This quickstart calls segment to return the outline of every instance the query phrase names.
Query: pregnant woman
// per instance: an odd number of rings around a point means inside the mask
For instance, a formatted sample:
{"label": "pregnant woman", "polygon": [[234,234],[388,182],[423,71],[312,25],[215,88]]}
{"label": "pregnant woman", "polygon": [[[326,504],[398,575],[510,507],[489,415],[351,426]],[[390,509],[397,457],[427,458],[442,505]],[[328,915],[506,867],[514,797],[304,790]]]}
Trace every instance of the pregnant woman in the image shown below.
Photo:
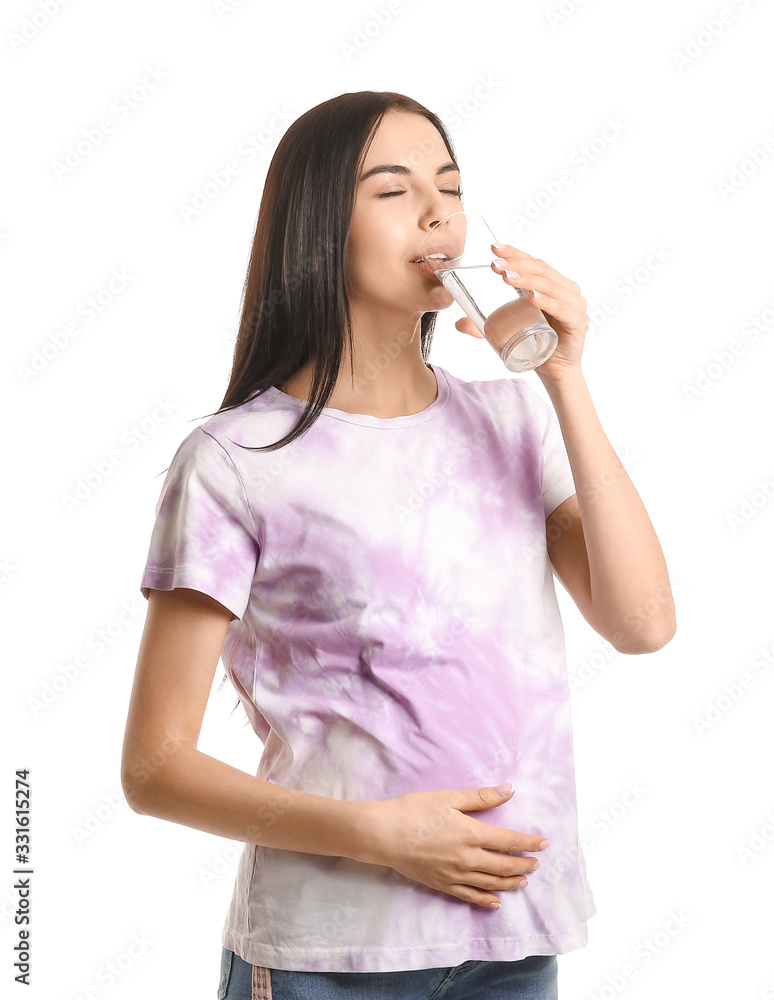
{"label": "pregnant woman", "polygon": [[[245,287],[231,377],[219,409],[181,441],[165,474],[140,589],[149,602],[125,733],[121,783],[132,810],[244,843],[222,936],[218,998],[488,999],[557,997],[557,957],[587,944],[587,920],[596,912],[579,843],[568,680],[555,574],[592,628],[623,654],[657,651],[675,634],[674,607],[663,553],[642,502],[600,425],[580,365],[588,318],[578,284],[512,245],[492,247],[493,270],[506,283],[528,290],[559,336],[557,350],[536,370],[552,406],[520,376],[470,382],[428,361],[436,314],[453,300],[437,279],[415,263],[423,238],[439,219],[463,207],[459,165],[440,118],[404,94],[366,91],[341,95],[307,111],[284,134],[268,169]],[[255,777],[197,750],[197,742],[215,671],[220,658],[263,749]],[[150,775],[140,764],[152,754],[161,762]],[[460,319],[456,329],[477,336],[471,320]]]}

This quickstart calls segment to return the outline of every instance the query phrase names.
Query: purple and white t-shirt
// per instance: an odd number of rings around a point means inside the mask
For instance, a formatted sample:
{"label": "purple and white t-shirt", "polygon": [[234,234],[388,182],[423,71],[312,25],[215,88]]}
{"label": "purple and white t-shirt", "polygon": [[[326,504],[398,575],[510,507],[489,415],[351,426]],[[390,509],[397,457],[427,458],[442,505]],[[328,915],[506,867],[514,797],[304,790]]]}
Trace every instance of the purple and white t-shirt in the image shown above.
{"label": "purple and white t-shirt", "polygon": [[295,426],[305,404],[273,387],[253,400],[211,417],[181,441],[162,487],[140,590],[192,588],[212,596],[234,614],[220,657],[264,749],[256,775],[277,784],[343,800],[388,799],[407,792],[474,788],[513,780],[516,791],[504,805],[466,815],[508,829],[544,835],[550,842],[526,888],[498,892],[501,910],[485,908],[420,884],[389,867],[250,844],[243,848],[221,942],[252,965],[296,971],[383,972],[454,966],[468,960],[513,961],[532,955],[565,953],[587,945],[587,919],[596,913],[579,842],[570,705],[563,630],[546,543],[545,518],[576,489],[554,409],[520,377],[467,382],[434,364],[438,398],[418,414],[384,418],[327,408],[306,433],[283,449],[260,453],[245,448],[275,442]]}

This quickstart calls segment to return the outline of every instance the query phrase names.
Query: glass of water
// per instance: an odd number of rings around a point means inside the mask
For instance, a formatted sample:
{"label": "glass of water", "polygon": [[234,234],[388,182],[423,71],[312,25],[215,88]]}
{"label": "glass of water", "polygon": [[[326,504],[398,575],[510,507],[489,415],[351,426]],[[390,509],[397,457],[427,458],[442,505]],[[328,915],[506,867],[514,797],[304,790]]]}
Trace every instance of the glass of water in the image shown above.
{"label": "glass of water", "polygon": [[440,220],[428,233],[421,246],[421,263],[443,284],[504,362],[506,368],[513,372],[529,371],[544,363],[553,353],[558,343],[558,336],[541,311],[529,298],[528,292],[505,283],[502,276],[490,267],[496,252],[490,244],[499,242],[481,215],[470,211],[459,211]]}

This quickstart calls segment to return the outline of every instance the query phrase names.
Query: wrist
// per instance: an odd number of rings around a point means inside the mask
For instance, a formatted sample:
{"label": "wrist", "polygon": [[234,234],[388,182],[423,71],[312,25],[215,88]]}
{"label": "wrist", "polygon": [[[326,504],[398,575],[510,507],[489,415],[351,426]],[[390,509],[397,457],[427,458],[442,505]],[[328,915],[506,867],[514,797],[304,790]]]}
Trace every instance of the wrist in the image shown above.
{"label": "wrist", "polygon": [[556,384],[560,384],[569,381],[583,380],[585,377],[580,362],[576,364],[564,367],[562,370],[552,371],[548,370],[545,365],[539,366],[533,370],[544,383],[550,382]]}
{"label": "wrist", "polygon": [[554,374],[550,375],[546,373],[541,373],[540,367],[534,370],[550,395],[570,389],[579,386],[587,386],[584,374],[579,365],[565,371],[561,375]]}
{"label": "wrist", "polygon": [[347,802],[349,835],[347,842],[347,857],[360,862],[371,864],[385,864],[381,857],[381,846],[384,824],[383,810],[384,800],[355,800]]}

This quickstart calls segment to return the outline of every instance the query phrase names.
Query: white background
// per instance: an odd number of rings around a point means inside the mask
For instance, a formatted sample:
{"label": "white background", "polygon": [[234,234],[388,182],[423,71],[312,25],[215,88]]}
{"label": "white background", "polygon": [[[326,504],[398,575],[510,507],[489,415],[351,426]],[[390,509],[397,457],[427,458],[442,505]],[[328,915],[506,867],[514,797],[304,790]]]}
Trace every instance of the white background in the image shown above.
{"label": "white background", "polygon": [[[571,2],[500,4],[394,2],[390,22],[374,31],[373,15],[388,3],[235,3],[72,0],[48,5],[15,1],[3,5],[1,238],[5,481],[0,555],[4,593],[4,667],[13,684],[3,703],[2,826],[0,830],[0,980],[5,995],[57,998],[215,997],[221,936],[241,844],[131,812],[121,793],[119,755],[146,606],[138,588],[164,471],[181,439],[220,404],[227,382],[242,287],[266,169],[287,122],[339,93],[365,89],[402,91],[437,112],[449,126],[461,166],[466,206],[482,212],[499,236],[579,282],[591,317],[583,369],[603,427],[640,493],[663,546],[676,599],[678,632],[662,651],[637,657],[618,654],[591,629],[558,583],[571,677],[581,835],[598,913],[589,920],[589,946],[559,958],[561,998],[774,997],[771,904],[774,828],[771,729],[774,645],[771,555],[774,483],[770,386],[774,356],[772,12],[764,3]],[[32,990],[13,984],[13,786],[15,767],[32,769]],[[198,748],[254,774],[261,749],[218,668]],[[431,360],[466,379],[502,378],[507,372],[487,343],[456,332],[454,306],[439,316]],[[242,171],[187,222],[181,208],[232,158]],[[109,113],[115,126],[73,169],[58,177],[55,164]],[[114,268],[132,277],[91,322],[83,321],[83,302],[107,286]],[[124,459],[73,507],[66,496],[116,448]],[[150,67],[162,78],[125,118],[110,110],[121,94],[150,81]],[[242,139],[263,129],[266,146],[250,164],[237,155]],[[144,440],[130,450],[124,433],[145,421]],[[528,224],[519,223],[531,200],[539,206]],[[102,651],[93,642],[101,628],[111,636]],[[536,373],[521,376],[547,398]],[[173,407],[161,420],[158,399]],[[71,320],[80,332],[61,338]]]}

